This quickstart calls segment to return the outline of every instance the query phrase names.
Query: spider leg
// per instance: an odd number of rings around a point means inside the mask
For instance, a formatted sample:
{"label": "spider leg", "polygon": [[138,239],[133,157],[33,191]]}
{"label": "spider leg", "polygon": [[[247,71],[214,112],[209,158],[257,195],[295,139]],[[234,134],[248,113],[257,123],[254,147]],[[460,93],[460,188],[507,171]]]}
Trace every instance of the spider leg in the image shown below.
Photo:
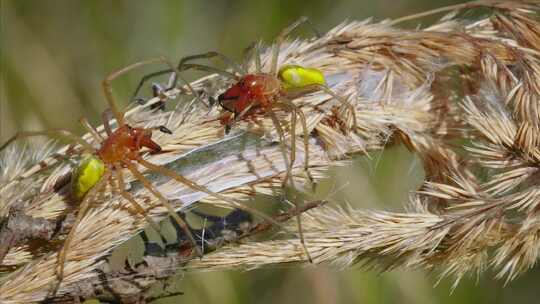
{"label": "spider leg", "polygon": [[256,67],[256,71],[258,74],[262,73],[262,68],[260,51],[261,45],[259,42],[255,47],[254,54]]}
{"label": "spider leg", "polygon": [[[153,83],[151,87],[152,91],[152,97],[155,98],[159,98],[159,100],[161,100],[154,104],[150,105],[150,109],[152,110],[156,110],[164,112],[165,110],[165,102],[167,99],[166,93],[165,95],[166,90],[163,86],[157,83]],[[146,104],[145,103],[144,98],[143,101],[142,105]],[[166,87],[168,88],[171,87],[174,87],[171,85]]]}
{"label": "spider leg", "polygon": [[173,86],[168,89],[170,89],[176,86],[176,78],[179,78],[184,83],[195,98],[195,99],[203,104],[208,108],[209,107],[207,103],[203,101],[198,92],[195,91],[191,85],[186,79],[182,77],[179,69],[172,64],[169,60],[164,57],[162,57],[162,62],[168,65],[170,68],[174,73],[173,75],[175,75],[175,79],[169,81]]}
{"label": "spider leg", "polygon": [[281,151],[283,155],[284,161],[286,165],[286,177],[285,175],[283,186],[286,182],[286,181],[290,179],[291,185],[293,188],[294,186],[294,182],[292,176],[292,166],[287,155],[287,147],[285,141],[285,133],[274,111],[270,108],[267,111],[267,112],[271,119],[278,134],[280,141],[280,145]]}
{"label": "spider leg", "polygon": [[114,71],[107,75],[105,79],[102,82],[103,91],[112,112],[117,121],[117,124],[119,127],[124,125],[125,123],[124,117],[123,113],[119,111],[116,105],[112,91],[111,82],[115,79],[124,74],[132,70],[145,65],[157,63],[164,62],[164,58],[154,58],[146,60],[137,62],[122,68]]}
{"label": "spider leg", "polygon": [[[150,79],[154,77],[166,74],[172,73],[171,77],[168,82],[168,85],[166,89],[171,89],[177,86],[178,78],[181,78],[186,85],[188,82],[184,80],[177,74],[173,68],[166,69],[151,73],[144,76],[139,82],[131,98],[132,101],[136,101],[139,100],[138,95],[143,85]],[[191,65],[191,64],[186,67],[184,66],[178,66],[178,71],[183,71],[189,69],[193,69],[211,72],[217,72],[218,69],[213,68],[200,65]],[[219,70],[219,72],[224,72],[220,70]],[[228,76],[230,74],[224,74]]]}
{"label": "spider leg", "polygon": [[171,69],[166,69],[150,73],[143,76],[139,82],[131,98],[131,100],[137,100],[137,96],[139,92],[142,87],[149,79],[162,75],[168,74],[173,72],[173,70]]}
{"label": "spider leg", "polygon": [[196,241],[193,236],[192,232],[184,220],[177,214],[175,210],[164,196],[158,191],[154,187],[151,182],[140,173],[134,165],[127,162],[124,163],[130,172],[140,181],[141,181],[145,188],[149,190],[153,195],[159,199],[162,204],[168,211],[170,215],[175,221],[182,229],[195,249],[199,257],[203,257],[203,252],[198,246]]}
{"label": "spider leg", "polygon": [[227,123],[225,131],[226,135],[228,133],[234,124],[235,124],[243,118],[248,112],[251,109],[255,106],[255,102],[251,103],[241,112],[237,114],[238,113],[233,113],[234,115],[234,119],[228,123]]}
{"label": "spider leg", "polygon": [[110,122],[111,121],[113,117],[112,112],[110,109],[107,109],[103,111],[101,116],[104,128],[106,132],[107,136],[111,136],[113,132],[112,133],[112,128]]}
{"label": "spider leg", "polygon": [[[310,182],[313,184],[314,180],[309,170],[309,130],[307,126],[307,121],[305,116],[302,110],[293,103],[286,99],[282,99],[280,102],[274,103],[274,106],[281,107],[292,112],[299,117],[302,127],[303,133],[304,155],[305,153],[304,162],[304,170]],[[295,127],[291,126],[292,130],[291,131],[291,137],[295,137]],[[295,163],[291,162],[291,166]]]}
{"label": "spider leg", "polygon": [[[114,178],[113,177],[115,176],[111,176],[111,177],[109,181],[110,188],[111,192],[114,196],[118,196],[120,194],[119,191],[120,187],[116,182]],[[113,169],[116,170],[116,168]]]}
{"label": "spider leg", "polygon": [[94,147],[81,138],[75,135],[68,130],[56,129],[40,131],[28,131],[18,132],[7,141],[0,147],[0,151],[4,150],[8,146],[13,142],[18,139],[27,137],[42,136],[55,137],[64,139],[74,143],[80,144],[85,151],[91,152],[95,151]]}
{"label": "spider leg", "polygon": [[[237,79],[237,76],[233,73],[224,70],[209,66],[200,64],[187,64],[187,62],[199,59],[206,59],[214,57],[220,57],[225,63],[233,68],[238,74],[245,74],[245,70],[235,63],[225,55],[217,52],[206,52],[208,53],[199,54],[183,57],[177,66],[177,71],[184,71],[189,69],[193,69],[212,73],[216,73],[227,78]],[[138,84],[132,98],[134,100],[145,82],[154,77],[170,73],[173,73],[172,77],[169,81],[168,89],[176,87],[178,78],[182,77],[172,67],[170,68],[145,75]],[[181,79],[184,83],[189,85],[189,83],[183,79]]]}
{"label": "spider leg", "polygon": [[139,157],[136,161],[143,166],[152,171],[160,173],[185,185],[193,190],[205,193],[220,200],[224,201],[237,208],[254,214],[278,227],[284,231],[289,232],[284,226],[271,217],[257,210],[258,209],[251,208],[237,201],[219,193],[214,192],[205,187],[198,184],[185,177],[176,173],[176,172],[165,167],[153,164]]}
{"label": "spider leg", "polygon": [[161,229],[159,225],[150,217],[144,209],[129,192],[125,190],[125,183],[123,178],[123,174],[119,166],[115,166],[116,177],[118,180],[118,184],[116,184],[115,180],[111,178],[110,183],[112,194],[116,195],[120,194],[123,198],[130,202],[130,203],[136,210],[136,212],[144,217],[146,221],[162,238],[164,241],[164,237],[161,233]]}
{"label": "spider leg", "polygon": [[229,66],[233,69],[235,73],[242,75],[247,73],[247,72],[243,67],[232,60],[227,56],[221,53],[213,51],[205,53],[192,55],[190,56],[183,57],[179,63],[178,67],[179,69],[189,61],[200,59],[208,59],[214,57],[218,57]]}
{"label": "spider leg", "polygon": [[123,176],[122,170],[118,164],[113,167],[115,168],[114,172],[118,181],[117,190],[123,198],[130,202],[135,209],[140,215],[144,216],[145,219],[156,232],[160,234],[160,228],[158,224],[149,216],[146,211],[135,199],[129,192],[125,190],[125,184]]}
{"label": "spider leg", "polygon": [[177,86],[178,79],[180,79],[196,99],[207,107],[210,107],[206,102],[202,100],[199,94],[191,85],[186,79],[181,76],[180,71],[191,69],[206,71],[212,73],[216,73],[228,78],[237,79],[236,75],[227,71],[212,67],[199,64],[182,64],[175,68],[167,59],[163,58],[162,62],[166,63],[170,68],[165,70],[159,71],[152,74],[146,75],[139,83],[132,97],[132,100],[138,100],[137,95],[144,82],[151,78],[151,77],[168,73],[173,73],[171,77],[168,82],[168,86],[165,90],[171,89]]}
{"label": "spider leg", "polygon": [[179,66],[179,70],[184,71],[184,70],[193,69],[206,72],[215,73],[227,78],[232,79],[238,79],[237,75],[233,73],[214,67],[206,65],[200,64],[190,63],[188,64],[183,64]]}
{"label": "spider leg", "polygon": [[[358,126],[356,115],[356,110],[354,106],[345,98],[336,93],[332,90],[326,85],[318,84],[311,84],[300,88],[288,89],[286,93],[288,95],[292,95],[297,96],[299,93],[310,92],[317,90],[321,90],[332,97],[340,102],[342,106],[346,107],[346,108],[351,116],[353,125],[352,130],[357,130]],[[348,124],[349,124],[347,121],[347,127],[349,127]]]}
{"label": "spider leg", "polygon": [[322,90],[326,93],[330,95],[340,102],[342,105],[346,107],[348,111],[352,118],[353,128],[353,132],[357,130],[358,126],[356,114],[356,110],[352,104],[348,102],[348,100],[341,96],[337,94],[327,86],[325,85],[321,85],[317,84],[316,87]]}
{"label": "spider leg", "polygon": [[295,29],[300,25],[308,21],[308,17],[302,16],[304,17],[301,17],[295,22],[280,32],[276,39],[276,41],[272,49],[271,66],[270,74],[275,76],[278,70],[278,59],[281,46],[282,43],[286,36],[287,36]]}
{"label": "spider leg", "polygon": [[85,117],[84,117],[79,120],[79,121],[81,124],[86,130],[88,132],[92,135],[93,138],[96,143],[100,143],[105,140],[101,135],[89,122]]}
{"label": "spider leg", "polygon": [[[283,182],[283,187],[286,183],[287,179],[290,179],[291,185],[294,189],[294,185],[292,173],[292,167],[294,166],[294,162],[296,154],[296,116],[299,111],[293,104],[292,108],[290,105],[278,103],[275,103],[272,105],[278,107],[283,106],[292,110],[291,113],[291,129],[290,133],[291,139],[291,161],[287,165],[287,173],[286,177]],[[304,236],[300,212],[296,213],[297,224],[299,235],[300,241],[302,245],[309,262],[312,263],[312,259],[308,249],[306,243]],[[272,109],[269,109],[268,112],[271,116],[277,129],[279,122],[277,119],[275,114]],[[295,199],[294,204],[296,209],[299,210],[299,204]],[[305,154],[305,160],[309,159],[308,158],[307,150]],[[283,133],[279,136],[284,140]],[[302,116],[304,120],[303,123],[305,123],[305,117]],[[304,128],[304,134],[306,129],[308,128]],[[282,130],[277,132],[284,132]],[[307,135],[305,138],[308,139]]]}
{"label": "spider leg", "polygon": [[64,277],[64,272],[66,260],[67,253],[69,252],[72,240],[82,219],[83,219],[95,198],[99,193],[111,176],[111,171],[106,171],[97,184],[88,192],[82,201],[80,205],[78,213],[74,223],[71,228],[58,255],[57,261],[56,274],[58,280],[54,287],[52,291],[52,295],[55,296],[58,291],[62,281]]}
{"label": "spider leg", "polygon": [[[258,43],[254,43],[247,48],[244,52],[244,57],[246,58],[250,57],[255,61],[256,73],[258,74],[262,73],[262,68],[260,52],[262,45],[261,47],[261,42],[256,42]],[[245,69],[247,74],[247,72],[248,66]]]}
{"label": "spider leg", "polygon": [[[283,182],[283,188],[289,179],[293,188],[294,186],[294,180],[292,174],[292,169],[296,160],[296,109],[289,111],[291,115],[291,120],[290,131],[289,131],[291,139],[291,150],[289,162],[287,164],[287,174]],[[277,126],[278,120],[273,118],[274,126],[276,126],[276,130],[278,130]],[[285,140],[285,131],[281,128],[283,133],[282,140]],[[279,107],[279,104],[275,103],[271,107]],[[274,112],[271,108],[269,112]],[[276,117],[275,113],[273,116]]]}

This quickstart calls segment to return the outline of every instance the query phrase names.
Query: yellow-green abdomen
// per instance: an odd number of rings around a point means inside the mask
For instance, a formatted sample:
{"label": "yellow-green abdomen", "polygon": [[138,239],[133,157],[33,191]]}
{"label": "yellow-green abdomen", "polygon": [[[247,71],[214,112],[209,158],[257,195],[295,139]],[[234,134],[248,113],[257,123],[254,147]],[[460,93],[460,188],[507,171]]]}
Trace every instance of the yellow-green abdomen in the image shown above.
{"label": "yellow-green abdomen", "polygon": [[301,66],[295,65],[286,65],[281,68],[279,72],[279,77],[282,82],[283,87],[286,89],[307,87],[311,85],[325,85],[325,79],[323,74],[320,70],[313,68],[305,68]]}
{"label": "yellow-green abdomen", "polygon": [[74,172],[71,179],[72,191],[73,196],[78,200],[82,199],[87,192],[94,186],[95,186],[104,174],[105,167],[103,162],[97,157],[93,155],[85,155]]}

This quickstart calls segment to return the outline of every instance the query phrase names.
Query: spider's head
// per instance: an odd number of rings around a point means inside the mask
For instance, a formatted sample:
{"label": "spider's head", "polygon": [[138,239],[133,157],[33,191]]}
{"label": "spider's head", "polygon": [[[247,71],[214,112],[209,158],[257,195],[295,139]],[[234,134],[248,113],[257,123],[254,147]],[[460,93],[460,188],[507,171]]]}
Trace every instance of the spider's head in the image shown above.
{"label": "spider's head", "polygon": [[151,128],[136,128],[128,126],[128,131],[130,135],[134,140],[136,149],[140,150],[143,146],[151,150],[151,153],[157,153],[162,151],[161,147],[157,143],[152,140],[152,134],[155,129],[163,133],[172,134],[171,130],[164,126],[160,126]]}
{"label": "spider's head", "polygon": [[243,84],[242,80],[235,84],[230,87],[224,92],[218,96],[218,101],[220,106],[225,110],[233,113],[238,111],[236,104],[237,104],[238,99],[242,96],[246,94],[246,90]]}

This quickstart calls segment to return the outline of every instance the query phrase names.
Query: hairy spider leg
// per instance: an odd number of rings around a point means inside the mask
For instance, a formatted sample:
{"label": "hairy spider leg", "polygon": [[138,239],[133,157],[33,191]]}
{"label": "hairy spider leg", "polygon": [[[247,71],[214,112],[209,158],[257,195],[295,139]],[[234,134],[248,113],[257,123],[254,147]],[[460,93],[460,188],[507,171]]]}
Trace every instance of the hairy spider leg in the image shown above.
{"label": "hairy spider leg", "polygon": [[[286,167],[286,176],[282,184],[284,186],[289,178],[293,187],[294,187],[294,184],[291,171],[292,171],[288,156],[287,155],[287,148],[285,140],[285,132],[282,127],[274,111],[269,108],[266,112],[270,117],[277,132],[279,137],[280,146]],[[292,159],[292,154],[291,157]]]}
{"label": "hairy spider leg", "polygon": [[289,112],[291,112],[291,136],[291,163],[290,161],[291,167],[294,163],[296,154],[296,142],[294,139],[296,136],[296,115],[300,118],[303,134],[304,154],[305,154],[304,161],[304,170],[310,182],[313,182],[313,178],[309,171],[309,130],[308,130],[306,118],[302,110],[289,100],[282,98],[280,101],[273,104],[272,107],[278,107],[284,109]]}
{"label": "hairy spider leg", "polygon": [[246,73],[245,69],[223,54],[214,51],[182,57],[176,69],[172,68],[162,70],[145,75],[138,84],[134,93],[133,92],[132,100],[137,99],[137,96],[144,83],[150,79],[162,75],[172,73],[171,78],[166,89],[171,89],[176,87],[178,78],[180,78],[185,85],[187,85],[191,92],[195,93],[193,89],[187,81],[180,76],[179,72],[182,71],[192,69],[219,74],[228,78],[237,79],[236,74],[220,69],[212,67],[207,65],[188,63],[187,62],[200,59],[209,59],[214,57],[218,57],[228,65],[232,67],[235,73],[242,75]]}
{"label": "hairy spider leg", "polygon": [[288,229],[278,222],[271,217],[257,210],[258,209],[251,208],[237,201],[219,193],[214,192],[210,190],[204,186],[198,184],[183,176],[176,173],[176,172],[165,167],[156,165],[149,162],[140,157],[135,160],[144,167],[152,171],[160,173],[173,179],[178,182],[183,184],[194,190],[202,192],[207,194],[220,200],[224,201],[237,208],[251,213],[269,222],[278,227],[284,231],[290,233]]}
{"label": "hairy spider leg", "polygon": [[[243,58],[249,58],[254,60],[255,61],[256,73],[262,73],[261,60],[259,52],[259,51],[262,46],[261,45],[262,41],[258,41],[258,42],[251,43],[248,47],[243,50]],[[244,70],[247,72],[244,74],[247,74],[248,67],[246,66],[249,61],[250,60],[246,60],[244,63]]]}
{"label": "hairy spider leg", "polygon": [[[198,92],[196,92],[189,82],[184,78],[182,76],[179,68],[174,66],[170,61],[166,60],[163,61],[169,66],[169,67],[173,72],[173,77],[175,78],[168,80],[171,85],[168,89],[173,89],[171,88],[176,87],[177,79],[180,79],[188,89],[198,102],[202,103],[203,104],[209,109],[209,105],[204,101],[203,101]],[[191,106],[190,104],[189,107]]]}
{"label": "hairy spider leg", "polygon": [[275,41],[272,51],[271,63],[271,67],[270,74],[272,75],[276,75],[278,70],[278,64],[279,54],[281,46],[281,44],[285,38],[287,36],[295,29],[300,25],[305,22],[306,22],[308,18],[304,16],[305,17],[300,17],[297,21],[290,25],[286,28],[280,32]]}
{"label": "hairy spider leg", "polygon": [[146,211],[135,199],[129,192],[125,190],[125,183],[123,175],[121,165],[113,165],[115,175],[117,180],[118,180],[118,184],[116,185],[111,184],[111,187],[117,186],[117,192],[125,199],[130,202],[135,209],[137,213],[138,213],[144,216],[146,221],[149,223],[154,230],[159,233],[160,229],[158,224],[150,217],[148,215]]}
{"label": "hairy spider leg", "polygon": [[[235,124],[243,118],[255,105],[255,103],[250,103],[242,112],[238,113],[234,111],[233,112],[233,120],[229,121],[226,122],[225,127],[225,134],[228,134],[233,126]],[[220,105],[225,108],[221,102],[220,101]]]}
{"label": "hairy spider leg", "polygon": [[[312,178],[309,172],[308,165],[309,141],[307,126],[303,113],[292,103],[288,104],[286,103],[274,102],[271,107],[279,107],[287,109],[291,112],[291,124],[290,128],[291,144],[290,162],[287,162],[284,133],[274,112],[270,107],[267,111],[270,115],[278,133],[280,133],[281,142],[281,146],[284,153],[284,157],[287,166],[286,177],[284,178],[282,186],[284,187],[288,180],[294,189],[295,188],[294,179],[292,174],[292,170],[296,157],[296,116],[300,115],[304,133],[304,144],[305,148],[304,157],[304,169],[311,182]],[[300,241],[309,262],[312,263],[313,261],[309,252],[304,236],[302,223],[300,213],[296,213],[296,218]],[[295,209],[300,210],[300,203],[294,200]]]}
{"label": "hairy spider leg", "polygon": [[[286,166],[286,176],[283,181],[282,186],[285,186],[288,180],[290,181],[292,187],[295,188],[294,181],[292,174],[292,169],[295,159],[296,149],[295,140],[296,116],[296,112],[294,109],[291,114],[293,118],[292,117],[291,124],[291,139],[293,142],[291,145],[291,161],[289,162],[287,155],[286,143],[285,137],[285,133],[274,111],[269,107],[266,112],[269,115],[280,138],[280,146]],[[299,238],[302,246],[307,257],[309,262],[312,263],[312,259],[306,244],[303,232],[303,229],[299,212],[297,215],[297,225],[299,234]],[[300,207],[295,200],[295,209],[300,210]],[[305,154],[305,158],[307,158],[307,154]]]}
{"label": "hairy spider leg", "polygon": [[18,139],[29,137],[43,136],[55,138],[55,137],[63,139],[81,145],[84,150],[88,152],[93,152],[95,149],[88,143],[82,139],[78,137],[71,132],[67,130],[59,129],[51,129],[53,130],[37,131],[26,131],[18,132],[4,143],[0,148],[1,152],[13,142]]}
{"label": "hairy spider leg", "polygon": [[204,53],[191,55],[182,58],[179,63],[178,66],[179,69],[188,62],[190,61],[202,59],[209,59],[215,57],[220,58],[226,65],[231,67],[236,74],[242,75],[247,73],[246,69],[232,60],[227,56],[221,53],[213,51]]}
{"label": "hairy spider leg", "polygon": [[[313,31],[316,38],[320,38],[321,36],[320,32],[318,31],[308,17],[302,16],[296,21],[280,32],[277,37],[275,45],[272,50],[271,69],[272,67],[270,74],[274,75],[277,71],[278,62],[278,58],[281,45],[286,36],[290,35],[290,33],[303,24],[309,25],[310,30]],[[255,60],[257,74],[262,72],[262,67],[260,54],[260,50],[262,46],[261,42],[253,44],[246,49],[244,53],[252,52]]]}
{"label": "hairy spider leg", "polygon": [[139,102],[140,100],[144,101],[144,99],[138,97],[138,94],[145,82],[149,79],[162,75],[168,74],[174,72],[170,69],[164,69],[166,70],[162,70],[150,73],[143,76],[143,77],[138,84],[131,98],[131,100]]}
{"label": "hairy spider leg", "polygon": [[[170,215],[174,218],[175,222],[179,225],[184,232],[191,231],[185,221],[180,218],[172,206],[168,204],[168,200],[159,192],[155,188],[149,180],[145,178],[143,174],[139,172],[135,166],[127,162],[123,164],[125,164],[128,169],[137,179],[143,183],[144,187],[148,189],[153,195],[159,199],[162,205],[166,207]],[[191,232],[190,234],[186,233],[186,235],[192,244],[197,244]],[[200,252],[198,252],[199,256],[203,255],[204,250],[199,249],[199,246],[194,246],[195,250],[200,250]]]}
{"label": "hairy spider leg", "polygon": [[306,86],[297,88],[289,88],[285,90],[286,95],[290,96],[294,96],[308,92],[312,92],[318,90],[320,90],[331,96],[339,102],[346,108],[350,115],[352,120],[352,126],[353,130],[358,130],[358,124],[356,114],[356,110],[352,104],[348,102],[345,98],[337,94],[326,85],[322,84],[311,84]]}
{"label": "hairy spider leg", "polygon": [[85,117],[83,117],[79,119],[79,121],[80,123],[88,133],[90,133],[96,143],[100,143],[104,141],[105,139],[97,130],[97,129],[93,127]]}
{"label": "hairy spider leg", "polygon": [[107,136],[112,136],[113,132],[112,133],[112,128],[110,122],[112,120],[113,116],[113,114],[111,110],[109,109],[107,109],[103,111],[101,116],[104,128],[104,129],[106,132]]}
{"label": "hairy spider leg", "polygon": [[[293,182],[292,171],[296,155],[296,143],[295,139],[296,133],[296,116],[300,114],[304,133],[304,138],[305,152],[304,156],[305,160],[305,170],[309,179],[312,180],[311,176],[308,169],[309,149],[309,133],[306,121],[302,111],[291,102],[289,103],[280,103],[276,102],[272,107],[281,107],[292,112],[291,115],[291,159],[287,169],[287,177],[289,177],[292,187],[295,187]],[[272,49],[271,66],[270,74],[277,77],[278,70],[279,56],[282,42],[292,31],[302,24],[308,22],[308,18],[304,16],[300,18],[295,22],[280,32]],[[300,215],[297,213],[297,224],[301,243],[308,259],[312,264],[312,259],[305,241]],[[299,205],[295,202],[295,208],[299,210]],[[270,107],[269,112],[273,114],[273,110]],[[273,117],[274,125],[276,125],[276,121]],[[283,180],[285,185],[287,178]],[[275,113],[271,116],[275,117]]]}
{"label": "hairy spider leg", "polygon": [[57,282],[52,290],[52,296],[55,296],[58,291],[62,281],[64,277],[65,263],[67,254],[72,241],[75,234],[76,229],[90,207],[95,197],[102,189],[110,178],[112,173],[111,171],[106,171],[95,186],[91,189],[89,191],[83,199],[80,206],[76,219],[61,248],[57,258],[56,271]]}
{"label": "hairy spider leg", "polygon": [[125,125],[125,121],[124,116],[118,109],[114,100],[114,97],[112,92],[112,88],[111,84],[113,80],[122,75],[132,70],[145,65],[157,63],[166,63],[165,58],[155,58],[147,60],[140,61],[117,70],[107,75],[105,79],[102,82],[103,91],[106,99],[108,103],[109,107],[112,112],[115,119],[116,119],[118,127]]}

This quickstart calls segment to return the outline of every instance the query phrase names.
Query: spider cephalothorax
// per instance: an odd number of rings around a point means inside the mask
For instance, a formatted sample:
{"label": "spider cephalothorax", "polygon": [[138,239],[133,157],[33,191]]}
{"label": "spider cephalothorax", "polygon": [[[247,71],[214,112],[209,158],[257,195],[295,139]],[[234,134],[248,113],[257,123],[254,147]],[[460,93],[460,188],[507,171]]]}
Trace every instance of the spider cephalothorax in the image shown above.
{"label": "spider cephalothorax", "polygon": [[[96,154],[106,163],[120,163],[126,159],[135,160],[139,157],[139,151],[144,147],[149,148],[151,152],[156,153],[161,151],[161,147],[151,139],[152,132],[155,128],[142,128],[132,127],[127,124],[115,130],[110,135],[102,144]],[[170,130],[163,126],[156,128],[165,133],[172,134]]]}

